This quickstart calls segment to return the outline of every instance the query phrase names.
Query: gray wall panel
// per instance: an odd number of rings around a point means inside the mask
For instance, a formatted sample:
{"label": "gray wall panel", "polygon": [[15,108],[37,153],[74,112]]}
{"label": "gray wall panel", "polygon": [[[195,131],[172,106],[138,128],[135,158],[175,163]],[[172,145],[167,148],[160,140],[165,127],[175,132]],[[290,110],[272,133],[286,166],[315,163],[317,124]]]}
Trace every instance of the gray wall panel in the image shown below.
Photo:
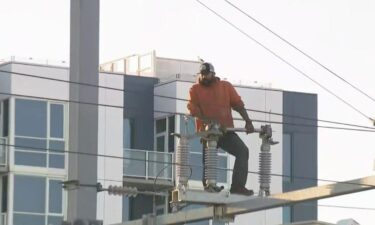
{"label": "gray wall panel", "polygon": [[[292,180],[285,180],[283,183],[283,191],[285,192],[309,187],[317,185],[317,170],[318,166],[317,151],[317,127],[313,127],[317,125],[317,95],[292,92],[283,92],[283,123],[283,134],[289,134],[291,138],[291,166],[290,164]],[[294,205],[291,217],[293,222],[317,219],[317,205],[316,201],[307,203]],[[308,120],[297,118],[288,117],[287,115],[311,118],[314,120]],[[297,126],[292,124],[302,124],[313,125],[311,126]],[[295,177],[307,177],[313,179],[299,179]],[[286,149],[283,149],[283,154],[286,154]]]}
{"label": "gray wall panel", "polygon": [[154,86],[158,80],[155,78],[132,76],[125,75],[124,80],[124,118],[129,118],[133,120],[134,129],[133,148],[138,149],[153,150],[154,121],[153,117],[154,105],[154,92],[153,94]]}

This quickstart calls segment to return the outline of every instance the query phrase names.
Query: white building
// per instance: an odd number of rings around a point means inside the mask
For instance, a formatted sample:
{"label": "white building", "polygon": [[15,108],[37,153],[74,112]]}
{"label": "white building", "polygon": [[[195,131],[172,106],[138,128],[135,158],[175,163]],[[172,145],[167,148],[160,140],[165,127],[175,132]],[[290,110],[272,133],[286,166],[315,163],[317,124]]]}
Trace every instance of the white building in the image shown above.
{"label": "white building", "polygon": [[[22,76],[28,74],[65,81],[69,80],[69,68],[11,61],[0,65],[0,70],[9,72],[0,72],[1,130],[0,135],[2,143],[6,143],[2,149],[1,162],[1,200],[2,224],[24,225],[26,220],[29,225],[51,224],[56,225],[66,218],[67,204],[66,192],[62,188],[60,182],[67,180],[68,160],[68,144],[69,83],[61,81]],[[98,181],[105,187],[112,185],[121,185],[134,186],[141,190],[163,190],[166,194],[173,188],[174,174],[172,166],[168,166],[173,160],[173,153],[178,141],[169,133],[185,131],[186,124],[181,114],[187,114],[186,102],[199,62],[159,58],[153,52],[148,60],[153,66],[146,77],[141,73],[136,76],[125,75],[122,71],[129,71],[124,63],[124,70],[113,70],[114,66],[109,66],[112,72],[105,72],[106,65],[101,66],[99,85],[126,90],[122,91],[99,88],[99,111],[98,154],[115,156],[120,158],[98,157]],[[317,171],[317,136],[316,121],[285,116],[290,115],[317,119],[317,96],[313,94],[300,93],[246,86],[234,86],[245,102],[247,109],[277,113],[281,115],[249,111],[249,115],[255,122],[255,127],[268,122],[274,130],[274,139],[281,143],[272,147],[272,173],[280,176],[272,176],[271,193],[277,193],[316,185]],[[140,218],[143,214],[150,213],[155,210],[158,214],[169,213],[168,197],[157,197],[155,207],[151,196],[142,195],[132,198],[113,196],[100,192],[97,199],[97,219],[109,224]],[[292,221],[315,220],[317,216],[316,201],[311,206],[297,205],[237,216],[234,224],[246,224],[250,221],[254,224],[279,224]],[[260,139],[255,135],[239,134],[250,150],[249,171],[258,172],[258,158]],[[201,165],[202,151],[198,140],[194,140],[192,144],[191,161],[192,165]],[[201,189],[201,167],[194,167],[189,186],[194,189]],[[219,152],[219,167],[233,168],[234,158],[223,151]],[[257,191],[259,187],[257,174],[249,173],[247,187]],[[228,188],[230,184],[231,173],[227,171],[220,171],[219,182]],[[194,128],[193,120],[189,120],[187,124],[192,132]],[[243,126],[243,121],[235,119],[235,126]],[[312,180],[298,179],[297,176],[312,177]],[[137,65],[135,71],[148,71]],[[212,221],[203,221],[198,224],[212,224]],[[154,178],[160,174],[154,188]],[[233,113],[235,118],[239,118],[238,113]],[[161,165],[153,161],[163,161]],[[309,126],[294,125],[303,123]],[[118,107],[102,106],[113,105]],[[196,205],[190,207],[202,207]]]}

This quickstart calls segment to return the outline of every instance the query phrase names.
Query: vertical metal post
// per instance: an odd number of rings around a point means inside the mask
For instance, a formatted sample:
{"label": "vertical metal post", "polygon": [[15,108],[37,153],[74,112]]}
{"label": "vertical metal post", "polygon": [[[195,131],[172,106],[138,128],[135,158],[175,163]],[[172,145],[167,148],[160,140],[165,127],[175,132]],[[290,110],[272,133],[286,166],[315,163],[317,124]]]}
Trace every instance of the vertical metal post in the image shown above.
{"label": "vertical metal post", "polygon": [[[99,0],[71,0],[70,64],[70,81],[94,85],[98,85],[99,45]],[[69,150],[74,151],[92,154],[98,154],[98,107],[94,104],[98,104],[98,88],[73,84],[71,83],[69,87],[71,101],[88,102],[94,105],[69,103]],[[74,221],[77,219],[85,219],[96,220],[97,210],[97,193],[95,188],[81,188],[68,192],[68,221]],[[69,154],[68,180],[79,180],[81,183],[92,184],[97,184],[97,157],[79,154]]]}
{"label": "vertical metal post", "polygon": [[145,177],[147,181],[149,177],[148,167],[149,169],[149,156],[148,151],[146,151],[145,160],[145,171],[146,169],[145,173]]}

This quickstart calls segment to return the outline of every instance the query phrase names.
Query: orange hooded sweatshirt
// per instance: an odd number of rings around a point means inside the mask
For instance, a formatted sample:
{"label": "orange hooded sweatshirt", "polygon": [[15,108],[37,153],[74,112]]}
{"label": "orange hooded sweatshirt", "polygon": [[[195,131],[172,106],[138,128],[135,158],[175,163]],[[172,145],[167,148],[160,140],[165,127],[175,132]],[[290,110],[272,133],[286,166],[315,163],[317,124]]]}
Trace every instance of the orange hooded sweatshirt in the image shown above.
{"label": "orange hooded sweatshirt", "polygon": [[[207,86],[202,85],[198,83],[191,87],[189,92],[190,96],[187,107],[189,110],[191,115],[194,116],[201,115],[215,120],[220,123],[220,125],[227,127],[233,127],[232,109],[237,110],[243,108],[244,104],[240,97],[232,85],[232,84],[226,81],[221,81],[218,77],[211,85]],[[202,120],[196,118],[196,125],[197,131],[204,131],[204,124]]]}

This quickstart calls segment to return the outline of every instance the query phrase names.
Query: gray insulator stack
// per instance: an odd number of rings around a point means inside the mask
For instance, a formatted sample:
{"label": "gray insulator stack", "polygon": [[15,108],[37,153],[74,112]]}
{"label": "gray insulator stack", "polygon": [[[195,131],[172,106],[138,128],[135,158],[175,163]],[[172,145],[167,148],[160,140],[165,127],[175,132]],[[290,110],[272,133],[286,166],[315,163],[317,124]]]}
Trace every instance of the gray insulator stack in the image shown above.
{"label": "gray insulator stack", "polygon": [[175,168],[176,176],[176,183],[180,186],[187,186],[188,180],[190,176],[189,158],[190,148],[189,142],[187,137],[183,135],[181,135],[178,143],[175,155],[176,164]]}
{"label": "gray insulator stack", "polygon": [[259,154],[259,173],[260,171],[259,178],[260,188],[259,195],[261,196],[265,196],[269,195],[270,191],[270,187],[271,177],[270,175],[271,171],[271,159],[270,144],[263,140],[262,146],[261,147],[261,151]]}
{"label": "gray insulator stack", "polygon": [[206,165],[205,173],[204,175],[207,183],[205,184],[208,185],[216,185],[217,179],[217,166],[218,158],[217,147],[217,143],[218,142],[209,140],[208,142],[207,140],[207,145],[208,145],[204,155],[205,159],[205,167]]}

